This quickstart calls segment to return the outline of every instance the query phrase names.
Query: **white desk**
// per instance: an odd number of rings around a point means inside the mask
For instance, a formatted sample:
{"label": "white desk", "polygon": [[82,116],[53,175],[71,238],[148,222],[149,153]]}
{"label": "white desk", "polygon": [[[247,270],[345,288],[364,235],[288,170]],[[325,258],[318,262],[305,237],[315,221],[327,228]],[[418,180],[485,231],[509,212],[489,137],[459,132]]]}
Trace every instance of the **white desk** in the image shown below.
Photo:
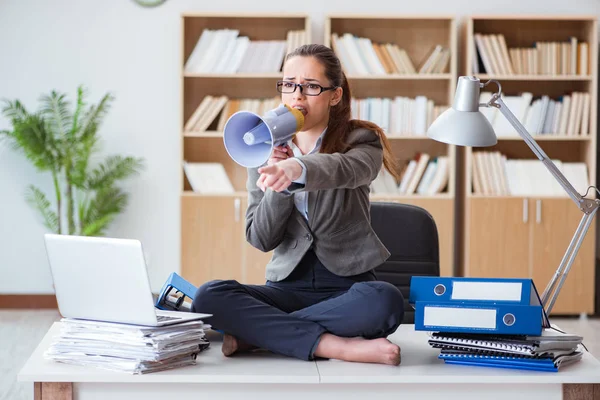
{"label": "white desk", "polygon": [[242,354],[229,358],[222,356],[219,342],[212,342],[210,348],[198,356],[198,365],[144,375],[132,375],[57,363],[45,360],[42,355],[60,329],[60,322],[55,322],[18,375],[18,380],[34,383],[35,400],[65,400],[136,399],[155,400],[195,398],[280,400],[311,399],[403,399],[508,399],[547,400],[600,399],[600,362],[587,353],[581,362],[566,367],[558,373],[446,365],[436,357],[439,351],[428,346],[426,333],[414,331],[413,325],[403,325],[390,339],[402,347],[402,362],[400,366],[352,363],[333,360],[307,362],[279,356],[265,352]]}

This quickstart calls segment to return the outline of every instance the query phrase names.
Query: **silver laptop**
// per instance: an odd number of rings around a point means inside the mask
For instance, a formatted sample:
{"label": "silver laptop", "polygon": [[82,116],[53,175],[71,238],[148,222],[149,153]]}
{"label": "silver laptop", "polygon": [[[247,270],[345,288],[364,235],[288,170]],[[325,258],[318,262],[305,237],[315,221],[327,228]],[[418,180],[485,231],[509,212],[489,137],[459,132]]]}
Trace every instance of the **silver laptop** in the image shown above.
{"label": "silver laptop", "polygon": [[161,310],[155,308],[141,242],[133,239],[124,239],[45,234],[46,251],[52,275],[59,310],[63,317],[70,318],[122,323],[149,326],[161,326],[208,318],[210,314],[193,313]]}

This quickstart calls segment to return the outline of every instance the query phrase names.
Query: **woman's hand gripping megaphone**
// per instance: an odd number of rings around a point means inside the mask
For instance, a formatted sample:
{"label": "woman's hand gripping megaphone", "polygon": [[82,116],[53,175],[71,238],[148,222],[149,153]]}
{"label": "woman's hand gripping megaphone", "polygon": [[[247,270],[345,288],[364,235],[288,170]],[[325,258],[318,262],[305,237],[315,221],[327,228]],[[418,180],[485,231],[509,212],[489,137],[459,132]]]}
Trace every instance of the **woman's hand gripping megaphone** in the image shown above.
{"label": "woman's hand gripping megaphone", "polygon": [[272,165],[289,158],[293,156],[293,152],[291,148],[286,144],[287,145],[275,146],[273,149],[273,151],[268,161],[268,165]]}

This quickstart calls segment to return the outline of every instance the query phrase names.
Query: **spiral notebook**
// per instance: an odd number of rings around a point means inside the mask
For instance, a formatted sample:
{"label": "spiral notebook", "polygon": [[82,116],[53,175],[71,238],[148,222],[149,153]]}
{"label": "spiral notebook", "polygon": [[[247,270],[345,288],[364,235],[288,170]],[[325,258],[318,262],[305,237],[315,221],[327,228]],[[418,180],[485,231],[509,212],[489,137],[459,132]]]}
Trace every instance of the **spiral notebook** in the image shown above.
{"label": "spiral notebook", "polygon": [[543,357],[495,354],[496,355],[465,352],[442,352],[438,357],[448,364],[453,364],[492,367],[557,372],[560,367],[571,364],[580,360],[583,354],[581,351],[563,352],[558,351],[556,355]]}
{"label": "spiral notebook", "polygon": [[466,334],[443,332],[437,332],[430,335],[429,343],[432,347],[447,350],[454,350],[467,351],[476,353],[487,352],[533,356],[540,355],[559,350],[568,351],[575,351],[584,339],[580,336],[565,334],[550,328],[544,330],[541,336],[506,336],[474,334]]}

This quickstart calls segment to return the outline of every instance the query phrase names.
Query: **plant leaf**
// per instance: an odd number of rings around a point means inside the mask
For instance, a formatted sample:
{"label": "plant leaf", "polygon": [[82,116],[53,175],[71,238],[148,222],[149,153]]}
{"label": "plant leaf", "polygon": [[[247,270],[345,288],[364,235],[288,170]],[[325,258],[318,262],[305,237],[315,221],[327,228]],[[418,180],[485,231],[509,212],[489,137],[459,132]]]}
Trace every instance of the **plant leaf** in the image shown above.
{"label": "plant leaf", "polygon": [[48,132],[46,124],[43,118],[38,114],[28,115],[21,119],[14,121],[13,125],[14,131],[5,131],[0,132],[4,140],[15,150],[22,151],[27,158],[32,161],[38,170],[51,170],[55,167],[57,160],[60,156],[56,150],[53,136]]}
{"label": "plant leaf", "polygon": [[[90,157],[92,153],[98,150],[98,138],[96,134],[101,121],[107,113],[110,107],[110,103],[113,99],[112,95],[106,94],[101,100],[97,106],[91,106],[80,119],[80,122],[75,131],[75,141],[77,145],[76,151],[72,153],[72,159],[70,177],[70,182],[78,188],[85,188],[85,181],[88,174],[88,166]],[[83,102],[84,90],[80,89],[81,102],[83,107]],[[76,114],[81,112],[78,106]],[[78,102],[80,101],[78,96]]]}
{"label": "plant leaf", "polygon": [[80,132],[80,140],[84,141],[91,136],[95,136],[101,122],[108,112],[110,108],[111,103],[115,98],[109,93],[105,94],[97,106],[91,106],[88,111],[84,115],[82,121]]}
{"label": "plant leaf", "polygon": [[54,233],[58,233],[59,221],[56,213],[51,208],[51,203],[47,199],[44,193],[36,187],[30,184],[26,193],[26,200],[30,205],[38,210],[43,217],[44,225]]}
{"label": "plant leaf", "polygon": [[82,110],[83,110],[86,104],[84,100],[86,96],[87,92],[83,87],[84,86],[79,86],[77,92],[77,99],[75,112],[73,114],[73,118],[71,127],[71,131],[68,138],[73,139],[77,137],[80,127],[79,122]]}
{"label": "plant leaf", "polygon": [[29,114],[22,103],[18,99],[13,102],[6,100],[4,102],[5,105],[2,110],[3,115],[5,115],[13,123],[24,118]]}
{"label": "plant leaf", "polygon": [[89,175],[86,187],[89,189],[97,190],[103,187],[111,186],[117,181],[125,178],[133,174],[138,174],[143,167],[143,163],[142,159],[130,157],[117,156],[109,156],[105,161],[96,167]]}
{"label": "plant leaf", "polygon": [[89,232],[101,233],[103,228],[118,214],[124,210],[127,204],[128,195],[116,187],[108,187],[97,191],[95,196],[89,202],[86,209],[83,213],[83,217],[81,223],[81,229],[82,233]]}
{"label": "plant leaf", "polygon": [[88,167],[90,156],[95,150],[98,138],[95,136],[91,136],[82,141],[80,140],[76,153],[73,154],[72,165],[72,170],[70,175],[71,183],[78,188],[83,189],[85,188],[85,184],[88,174]]}
{"label": "plant leaf", "polygon": [[116,216],[116,214],[110,214],[99,218],[86,225],[81,234],[85,236],[99,236],[105,234],[105,230],[108,226],[114,219]]}
{"label": "plant leaf", "polygon": [[42,103],[41,111],[49,123],[50,129],[54,131],[59,139],[69,142],[68,134],[71,130],[72,122],[72,116],[69,110],[69,103],[66,99],[66,95],[55,91],[53,91],[48,95],[42,95],[40,99]]}

